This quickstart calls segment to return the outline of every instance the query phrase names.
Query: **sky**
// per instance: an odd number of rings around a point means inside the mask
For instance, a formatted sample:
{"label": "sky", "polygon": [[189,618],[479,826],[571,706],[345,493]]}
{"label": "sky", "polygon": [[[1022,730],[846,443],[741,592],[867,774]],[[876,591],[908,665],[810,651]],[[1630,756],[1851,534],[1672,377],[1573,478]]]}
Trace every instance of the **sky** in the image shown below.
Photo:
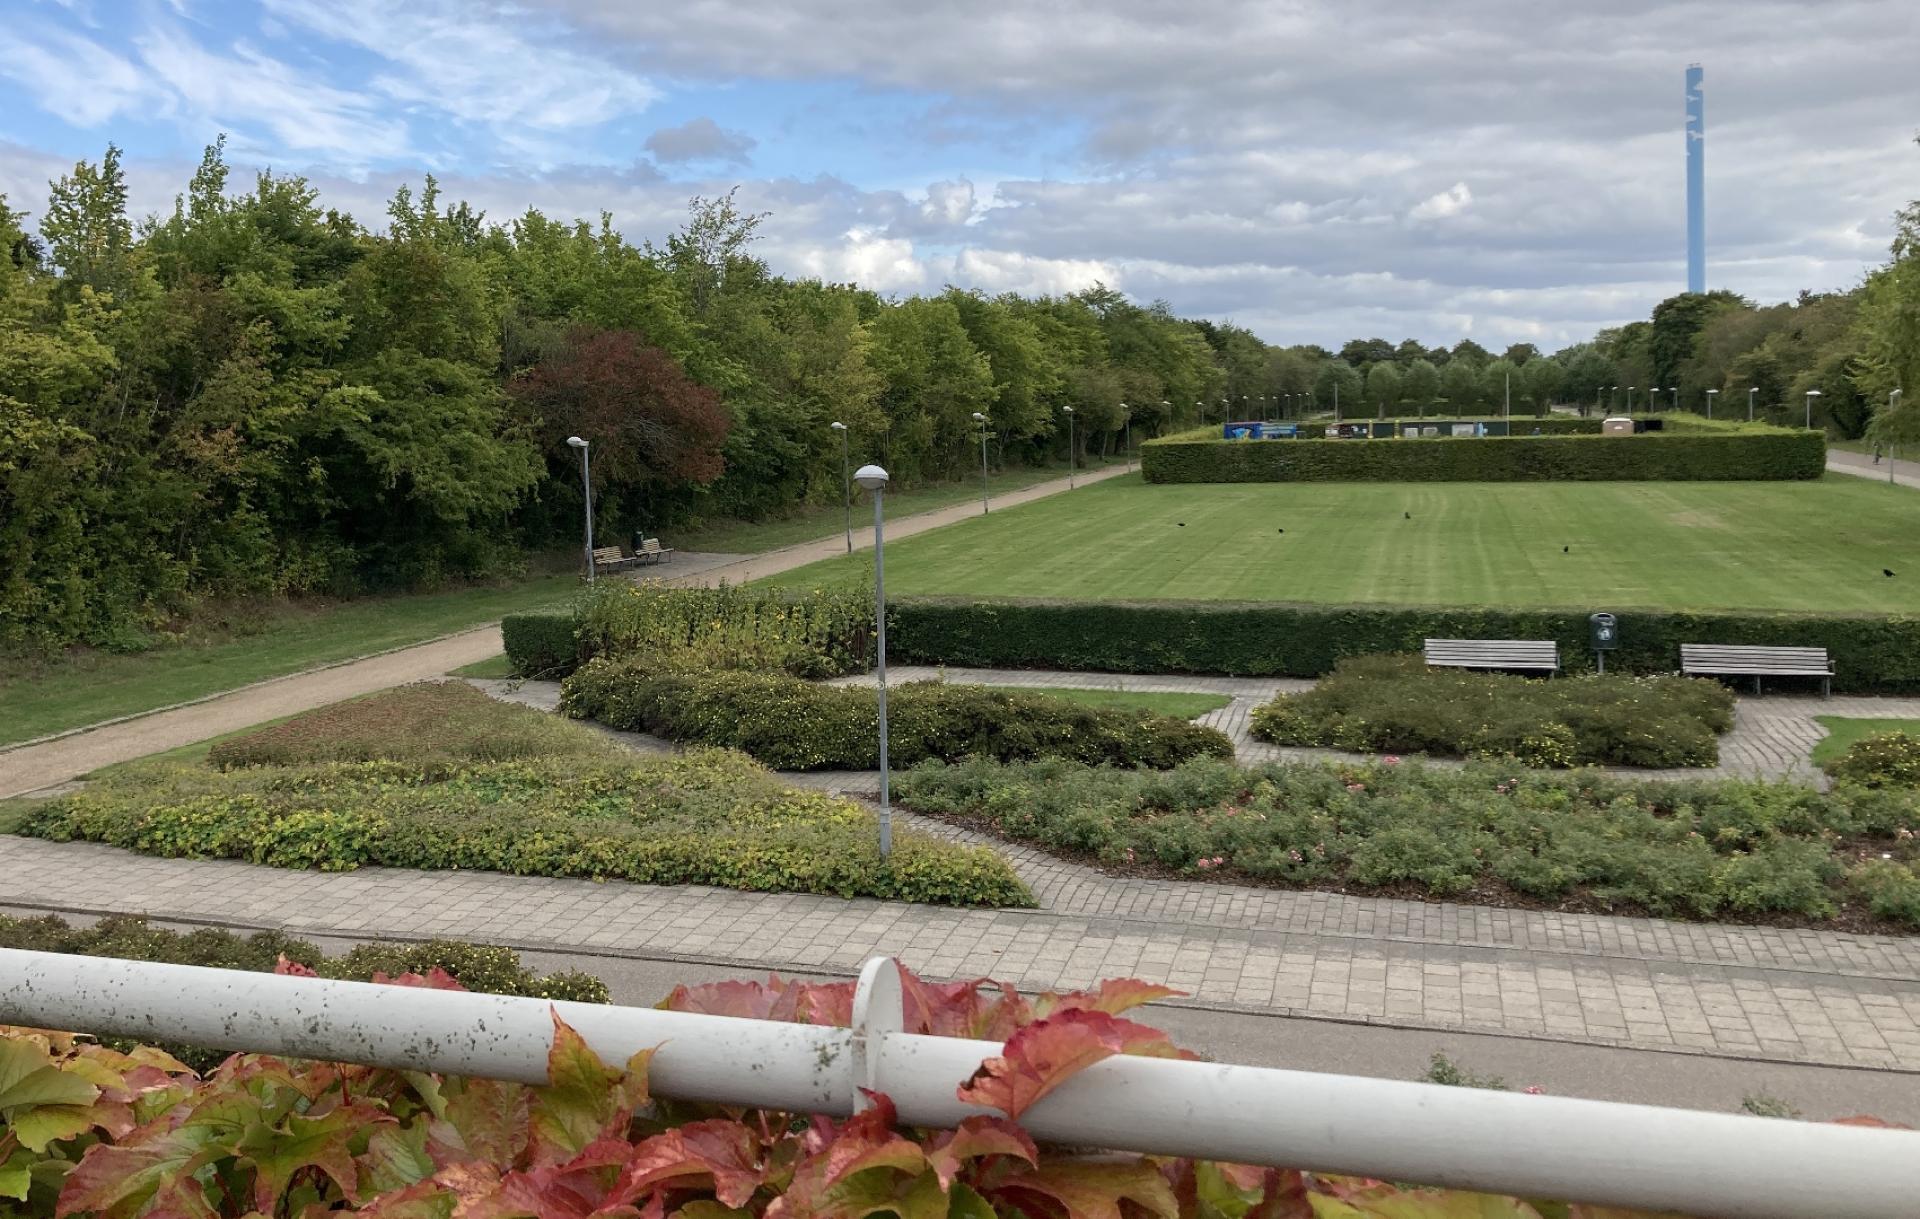
{"label": "sky", "polygon": [[115,142],[125,150],[136,213],[168,211],[208,141],[225,132],[238,181],[255,168],[306,175],[334,205],[379,228],[392,190],[427,174],[498,221],[534,207],[557,217],[612,217],[631,240],[660,240],[682,222],[689,198],[738,188],[742,206],[769,214],[758,251],[778,270],[907,294],[956,285],[992,292],[1064,293],[1102,282],[1138,300],[1245,326],[1270,342],[1339,345],[1351,337],[1562,346],[1637,317],[1685,285],[1683,68],[1705,63],[1708,284],[1766,302],[1851,285],[1886,256],[1893,211],[1920,194],[1920,75],[1910,68],[1920,9],[1912,0],[1590,0],[1360,0],[969,0],[670,0],[0,0],[0,194],[37,216],[49,180]]}

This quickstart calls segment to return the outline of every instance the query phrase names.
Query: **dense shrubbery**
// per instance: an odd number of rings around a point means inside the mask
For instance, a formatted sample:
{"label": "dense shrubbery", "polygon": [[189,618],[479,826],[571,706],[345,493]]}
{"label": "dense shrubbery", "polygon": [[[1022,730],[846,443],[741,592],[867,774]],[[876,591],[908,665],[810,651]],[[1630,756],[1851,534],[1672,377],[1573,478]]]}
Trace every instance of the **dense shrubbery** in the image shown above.
{"label": "dense shrubbery", "polygon": [[[343,956],[327,958],[313,943],[270,930],[243,936],[211,927],[180,933],[151,925],[145,917],[114,915],[79,929],[54,916],[18,919],[0,916],[0,947],[7,948],[271,973],[289,963],[328,978],[367,981],[442,971],[470,991],[594,1003],[609,1002],[607,986],[591,974],[569,969],[540,977],[527,969],[513,949],[444,940],[416,943],[375,943],[358,946]],[[227,1056],[225,1051],[170,1045],[166,1050],[199,1070],[209,1069]]]}
{"label": "dense shrubbery", "polygon": [[1823,794],[1803,785],[1723,780],[1629,780],[1594,771],[1554,774],[1476,763],[1457,771],[1410,764],[1237,767],[1208,759],[1159,774],[1050,761],[1003,767],[986,761],[914,768],[896,779],[895,794],[916,810],[959,818],[1046,848],[1091,855],[1110,868],[1144,867],[1285,886],[1377,890],[1493,902],[1513,899],[1701,918],[1895,919],[1919,925],[1920,793],[1845,787]]}
{"label": "dense shrubbery", "polygon": [[908,834],[897,836],[891,861],[878,858],[875,816],[850,801],[815,792],[789,790],[749,758],[725,750],[701,750],[622,763],[562,759],[466,765],[366,762],[215,772],[205,768],[157,765],[130,769],[32,810],[19,832],[48,839],[97,841],[161,856],[240,859],[280,867],[344,870],[364,865],[618,879],[657,884],[703,884],[756,891],[796,891],[956,904],[1019,905],[1031,898],[1006,863],[991,851]]}
{"label": "dense shrubbery", "polygon": [[814,679],[854,672],[865,663],[873,624],[873,597],[853,589],[829,588],[807,594],[724,584],[711,588],[672,588],[647,582],[605,581],[586,593],[573,610],[510,616],[502,622],[504,647],[516,673],[523,677],[562,678],[590,657],[639,658],[655,663],[671,656],[677,664],[732,668],[762,668]]}
{"label": "dense shrubbery", "polygon": [[[562,710],[619,728],[651,732],[676,742],[729,746],[783,770],[877,768],[878,694],[871,688],[818,685],[777,673],[657,667],[645,661],[593,660],[566,680]],[[889,688],[889,760],[898,765],[976,755],[1005,760],[1063,756],[1086,762],[1165,767],[1202,755],[1231,756],[1231,741],[1214,729],[1144,711],[1086,706],[1031,691],[921,681]]]}
{"label": "dense shrubbery", "polygon": [[[153,1048],[121,1054],[64,1033],[0,1030],[5,1078],[32,1082],[0,1099],[0,1198],[18,1198],[26,1215],[313,1215],[351,1211],[389,1219],[467,1216],[671,1215],[684,1219],[848,1219],[881,1214],[938,1219],[1025,1215],[1078,1219],[1229,1219],[1233,1216],[1415,1219],[1494,1214],[1510,1219],[1585,1219],[1596,1208],[1413,1188],[1371,1180],[1167,1157],[1100,1155],[1036,1143],[1018,1122],[1029,1106],[1085,1068],[1117,1054],[1192,1058],[1160,1032],[1117,1015],[1175,991],[1133,980],[1107,981],[1096,990],[1022,998],[1012,986],[984,980],[934,986],[901,969],[907,1033],[1004,1041],[1004,1050],[952,1085],[956,1097],[987,1110],[950,1132],[898,1127],[890,1099],[875,1093],[868,1109],[846,1120],[649,1097],[649,1048],[611,1067],[555,1011],[546,1087],[242,1054],[204,1082]],[[676,988],[663,1008],[842,1028],[850,1024],[854,984],[772,980]]]}
{"label": "dense shrubbery", "polygon": [[[1591,664],[1587,610],[1172,601],[1108,602],[1028,599],[907,598],[889,603],[889,649],[895,661],[962,666],[1066,669],[1134,673],[1212,673],[1257,676],[1319,677],[1346,657],[1392,651],[1416,651],[1426,637],[1558,640],[1564,662],[1575,669]],[[1629,610],[1620,612],[1620,649],[1608,655],[1609,672],[1674,673],[1681,642],[1825,646],[1835,665],[1834,689],[1862,693],[1920,691],[1920,617]]]}
{"label": "dense shrubbery", "polygon": [[1825,468],[1824,435],[1756,424],[1734,430],[1667,431],[1630,436],[1561,435],[1349,441],[1240,441],[1161,438],[1146,443],[1140,452],[1143,477],[1154,483],[1314,481],[1488,481],[1775,480],[1820,478]]}
{"label": "dense shrubbery", "polygon": [[1840,755],[1825,764],[1824,769],[1837,780],[1874,787],[1893,786],[1920,788],[1920,736],[1898,731],[1870,735],[1853,743]]}
{"label": "dense shrubbery", "polygon": [[395,688],[364,699],[341,703],[216,743],[208,753],[211,764],[223,768],[379,759],[438,765],[554,757],[612,760],[628,755],[617,743],[578,729],[540,711],[495,700],[464,682],[439,682]]}
{"label": "dense shrubbery", "polygon": [[1725,686],[1695,678],[1592,675],[1550,680],[1450,669],[1429,669],[1418,654],[1348,658],[1310,691],[1281,695],[1252,714],[1254,737],[1276,743],[1363,751],[1419,752],[1487,758],[1511,756],[1528,767],[1562,767],[1597,764],[1655,767],[1713,766],[1718,760],[1717,735],[1732,728],[1734,699]]}
{"label": "dense shrubbery", "polygon": [[503,649],[518,677],[534,679],[557,679],[571,672],[579,664],[578,616],[572,611],[539,611],[505,616],[501,622]]}

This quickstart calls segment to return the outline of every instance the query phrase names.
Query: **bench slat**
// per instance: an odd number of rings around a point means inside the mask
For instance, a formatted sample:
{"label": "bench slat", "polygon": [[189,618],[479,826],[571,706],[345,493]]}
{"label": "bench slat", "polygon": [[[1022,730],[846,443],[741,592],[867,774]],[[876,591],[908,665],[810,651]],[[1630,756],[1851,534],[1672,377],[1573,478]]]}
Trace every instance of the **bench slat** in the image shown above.
{"label": "bench slat", "polygon": [[1427,639],[1424,643],[1424,656],[1429,665],[1456,667],[1513,668],[1554,671],[1560,668],[1557,642],[1532,640],[1463,640]]}

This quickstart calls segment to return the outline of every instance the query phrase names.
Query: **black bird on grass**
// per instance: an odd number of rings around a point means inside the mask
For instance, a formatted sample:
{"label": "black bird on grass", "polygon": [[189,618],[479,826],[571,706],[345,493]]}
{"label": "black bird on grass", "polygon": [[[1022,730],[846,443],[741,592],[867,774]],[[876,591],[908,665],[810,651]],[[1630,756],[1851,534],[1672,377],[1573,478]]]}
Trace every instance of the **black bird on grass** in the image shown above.
{"label": "black bird on grass", "polygon": [[1563,546],[1563,554],[1570,553],[1570,546]]}
{"label": "black bird on grass", "polygon": [[1411,520],[1411,514],[1407,511],[1403,511],[1403,518],[1407,520]]}
{"label": "black bird on grass", "polygon": [[1277,529],[1277,533],[1281,534],[1285,534],[1285,529],[1282,527]]}
{"label": "black bird on grass", "polygon": [[1177,527],[1185,527],[1184,522],[1177,522]]}
{"label": "black bird on grass", "polygon": [[1892,578],[1895,576],[1895,572],[1889,569],[1883,569],[1883,577]]}

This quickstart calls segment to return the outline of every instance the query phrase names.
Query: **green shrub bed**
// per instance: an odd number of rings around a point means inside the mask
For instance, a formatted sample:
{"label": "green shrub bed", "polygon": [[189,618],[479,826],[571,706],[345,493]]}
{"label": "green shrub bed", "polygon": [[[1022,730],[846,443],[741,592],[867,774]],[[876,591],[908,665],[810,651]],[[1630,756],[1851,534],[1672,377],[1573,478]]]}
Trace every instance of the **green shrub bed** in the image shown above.
{"label": "green shrub bed", "polygon": [[578,615],[572,611],[538,611],[504,616],[501,621],[503,648],[516,676],[532,679],[557,679],[571,672],[579,664]]}
{"label": "green shrub bed", "polygon": [[461,762],[502,761],[540,757],[619,758],[631,755],[617,743],[532,708],[498,701],[464,682],[450,681],[401,687],[305,713],[290,720],[214,743],[208,761],[220,768],[379,759],[441,765]]}
{"label": "green shrub bed", "polygon": [[476,869],[528,875],[621,879],[654,884],[702,884],[753,891],[791,891],[965,905],[1030,905],[1031,896],[1005,861],[991,851],[911,834],[897,835],[891,860],[879,859],[875,816],[857,804],[822,793],[790,790],[745,756],[721,750],[698,750],[670,757],[623,763],[565,759],[446,765],[380,761],[221,771],[165,764],[130,768],[31,810],[18,832],[55,841],[86,840],[168,857],[236,859],[278,867],[345,870],[367,865],[422,869]]}
{"label": "green shrub bed", "polygon": [[1417,653],[1345,659],[1311,691],[1281,695],[1252,714],[1251,733],[1258,739],[1284,744],[1364,751],[1415,752],[1483,758],[1511,757],[1525,766],[1553,768],[1596,764],[1653,767],[1707,767],[1718,762],[1717,736],[1733,727],[1734,697],[1726,687],[1707,679],[1589,674],[1565,679],[1544,679],[1428,667]]}
{"label": "green shrub bed", "polygon": [[1825,468],[1825,437],[1819,433],[1754,424],[1736,430],[1679,428],[1630,436],[1560,435],[1348,441],[1243,441],[1168,437],[1147,442],[1140,451],[1144,479],[1152,483],[1351,481],[1498,481],[1779,480],[1820,478]]}
{"label": "green shrub bed", "polygon": [[977,760],[951,766],[925,765],[901,774],[894,789],[904,805],[1069,855],[1088,856],[1111,869],[1283,886],[1708,919],[1788,921],[1867,929],[1888,921],[1920,926],[1919,793],[1845,786],[1826,794],[1798,784],[1718,780],[1633,780],[1591,770],[1553,774],[1474,762],[1460,770],[1410,764],[1239,766],[1205,759],[1162,773],[1091,767],[1056,760],[1006,766]]}
{"label": "green shrub bed", "polygon": [[[878,698],[874,688],[823,686],[778,673],[655,668],[644,662],[595,659],[563,684],[562,710],[618,728],[652,733],[680,743],[725,746],[745,751],[766,764],[784,770],[871,769],[878,767]],[[949,760],[976,755],[1003,760],[1063,757],[1085,762],[1164,768],[1198,756],[1232,756],[1232,742],[1218,731],[1179,719],[1138,710],[1084,705],[1033,691],[922,681],[888,689],[890,762],[903,766],[929,759]]]}
{"label": "green shrub bed", "polygon": [[1825,763],[1823,768],[1837,780],[1873,787],[1893,787],[1920,788],[1920,737],[1904,731],[1872,734],[1852,743],[1837,757]]}
{"label": "green shrub bed", "polygon": [[[1032,599],[910,598],[889,603],[889,655],[898,662],[983,667],[1042,668],[1114,672],[1320,677],[1346,657],[1393,651],[1418,651],[1426,638],[1555,639],[1570,672],[1592,667],[1587,610],[1171,601],[1109,602]],[[1651,674],[1677,672],[1681,642],[1825,646],[1835,665],[1834,689],[1858,694],[1920,691],[1920,616],[1656,611],[1628,610],[1619,612],[1621,649],[1608,654],[1607,670]]]}

